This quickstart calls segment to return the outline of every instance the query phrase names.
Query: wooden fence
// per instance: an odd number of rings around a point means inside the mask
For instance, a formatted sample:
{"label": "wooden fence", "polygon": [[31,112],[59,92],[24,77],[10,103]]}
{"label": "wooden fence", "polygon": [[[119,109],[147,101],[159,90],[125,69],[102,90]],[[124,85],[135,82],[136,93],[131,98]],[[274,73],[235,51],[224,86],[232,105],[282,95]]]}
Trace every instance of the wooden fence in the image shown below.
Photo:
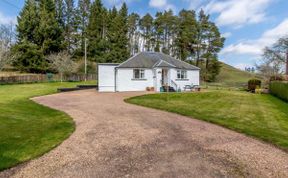
{"label": "wooden fence", "polygon": [[[29,83],[48,82],[52,82],[61,81],[61,76],[58,74],[26,74],[28,75],[9,76],[0,76],[0,84],[10,84],[25,83]],[[85,79],[85,74],[74,74],[72,75],[64,75],[63,77],[63,81],[84,81]],[[96,80],[97,78],[96,74],[88,74],[86,79],[89,80]]]}

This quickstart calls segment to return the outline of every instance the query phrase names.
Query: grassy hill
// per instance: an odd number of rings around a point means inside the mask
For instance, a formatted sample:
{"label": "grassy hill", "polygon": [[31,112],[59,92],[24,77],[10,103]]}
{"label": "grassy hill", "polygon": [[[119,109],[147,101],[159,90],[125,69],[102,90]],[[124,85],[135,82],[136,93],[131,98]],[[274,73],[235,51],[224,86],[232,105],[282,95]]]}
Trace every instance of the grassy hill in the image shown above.
{"label": "grassy hill", "polygon": [[227,87],[242,87],[246,85],[249,79],[257,77],[255,76],[257,75],[244,71],[240,70],[234,67],[229,65],[222,62],[221,63],[222,66],[220,74],[217,77],[217,79],[215,83],[211,83],[211,85]]}

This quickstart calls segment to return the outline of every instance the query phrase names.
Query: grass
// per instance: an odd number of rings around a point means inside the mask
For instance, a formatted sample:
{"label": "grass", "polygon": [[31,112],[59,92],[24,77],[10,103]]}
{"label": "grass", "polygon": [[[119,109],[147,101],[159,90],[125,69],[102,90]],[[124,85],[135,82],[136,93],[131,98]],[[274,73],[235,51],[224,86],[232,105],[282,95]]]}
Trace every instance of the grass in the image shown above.
{"label": "grass", "polygon": [[[74,123],[68,115],[62,112],[37,104],[29,99],[31,97],[55,93],[58,87],[70,87],[75,86],[80,83],[74,82],[69,83],[51,83],[8,85],[0,85],[0,171],[25,161],[32,159],[45,153],[59,144],[71,134],[74,130]],[[96,83],[94,82],[86,82],[89,83]]]}
{"label": "grass", "polygon": [[241,87],[246,86],[249,79],[257,77],[256,75],[245,71],[240,70],[229,65],[224,63],[221,63],[221,67],[222,66],[220,74],[218,75],[215,83],[210,83],[209,85],[215,86],[226,87]]}
{"label": "grass", "polygon": [[210,92],[194,93],[176,93],[144,95],[144,96],[135,97],[125,100],[130,103],[172,112],[206,121],[217,124],[236,131],[246,134],[273,144],[287,151],[288,151],[288,104],[277,98],[271,95],[264,95],[252,94],[247,92],[237,91],[208,91]]}

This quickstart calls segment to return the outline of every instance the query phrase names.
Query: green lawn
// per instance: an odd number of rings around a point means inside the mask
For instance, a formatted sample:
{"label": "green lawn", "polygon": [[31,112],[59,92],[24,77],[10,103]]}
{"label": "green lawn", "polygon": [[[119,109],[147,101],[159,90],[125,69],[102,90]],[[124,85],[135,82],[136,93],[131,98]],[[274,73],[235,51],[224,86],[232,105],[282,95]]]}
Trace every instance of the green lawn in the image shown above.
{"label": "green lawn", "polygon": [[[0,85],[0,170],[6,169],[19,163],[36,157],[43,154],[56,146],[60,143],[72,133],[74,129],[74,123],[70,117],[65,113],[48,108],[35,103],[28,99],[34,96],[46,95],[48,94],[55,93],[58,87],[73,87],[80,83],[72,82],[70,83],[48,83],[12,85]],[[96,82],[86,82],[90,84]]]}
{"label": "green lawn", "polygon": [[144,96],[135,97],[125,100],[130,103],[149,107],[168,111],[214,123],[246,134],[273,144],[287,151],[288,149],[288,104],[270,95],[259,95],[246,92],[236,91],[208,91],[210,92],[194,93],[176,93],[144,95]]}

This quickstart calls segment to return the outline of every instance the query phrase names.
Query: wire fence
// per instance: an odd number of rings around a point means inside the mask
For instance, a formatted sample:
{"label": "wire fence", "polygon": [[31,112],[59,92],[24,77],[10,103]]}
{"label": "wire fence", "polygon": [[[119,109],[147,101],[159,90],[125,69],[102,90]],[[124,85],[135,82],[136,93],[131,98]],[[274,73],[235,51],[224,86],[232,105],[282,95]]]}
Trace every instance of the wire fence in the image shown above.
{"label": "wire fence", "polygon": [[[4,76],[0,76],[0,84],[9,84],[28,83],[32,83],[51,82],[56,82],[61,81],[61,75],[57,74],[28,74],[26,75],[22,75]],[[95,80],[97,79],[97,75],[95,74],[87,74],[87,76],[84,75],[86,74],[73,74],[69,75],[64,75],[62,78],[63,81],[84,81],[86,77],[87,80]]]}

